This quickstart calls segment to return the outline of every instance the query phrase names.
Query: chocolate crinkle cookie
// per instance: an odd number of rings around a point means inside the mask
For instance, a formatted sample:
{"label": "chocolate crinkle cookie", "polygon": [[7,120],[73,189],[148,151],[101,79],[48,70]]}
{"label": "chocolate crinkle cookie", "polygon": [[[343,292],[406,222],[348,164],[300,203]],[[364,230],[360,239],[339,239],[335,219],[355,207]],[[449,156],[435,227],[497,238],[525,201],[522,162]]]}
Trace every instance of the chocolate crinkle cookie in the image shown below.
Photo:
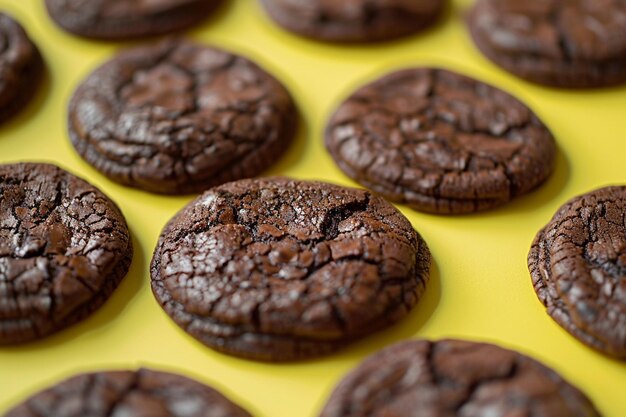
{"label": "chocolate crinkle cookie", "polygon": [[61,28],[73,34],[85,37],[106,40],[114,40],[138,38],[165,34],[187,29],[201,22],[208,16],[221,4],[222,0],[45,0],[45,5],[50,16]]}
{"label": "chocolate crinkle cookie", "polygon": [[77,375],[34,395],[5,414],[4,417],[161,417],[250,417],[250,414],[215,390],[194,380],[179,375],[145,369],[134,371],[107,371]]}
{"label": "chocolate crinkle cookie", "polygon": [[388,326],[406,316],[422,295],[429,276],[430,254],[426,244],[404,216],[390,204],[366,191],[346,188],[324,183],[273,178],[233,182],[211,189],[187,206],[172,219],[162,232],[151,263],[152,290],[156,298],[170,317],[187,332],[210,347],[229,354],[257,360],[283,361],[307,358],[331,352],[358,338]]}
{"label": "chocolate crinkle cookie", "polygon": [[300,35],[322,41],[343,42],[371,42],[389,40],[416,33],[433,25],[441,14],[446,4],[445,0],[303,0],[260,0],[263,6],[272,19],[285,29]]}
{"label": "chocolate crinkle cookie", "polygon": [[626,352],[626,186],[610,186],[574,198],[561,207],[551,220],[537,235],[532,245],[528,258],[528,265],[536,293],[551,317],[575,337],[584,343],[606,354],[625,360]]}
{"label": "chocolate crinkle cookie", "polygon": [[31,100],[42,80],[44,64],[39,51],[19,23],[4,13],[0,13],[0,122],[3,122],[18,113]]}
{"label": "chocolate crinkle cookie", "polygon": [[600,417],[590,400],[580,391],[561,378],[558,374],[535,360],[516,352],[488,344],[456,340],[428,341],[421,340],[402,342],[387,348],[369,357],[343,379],[335,389],[319,417],[412,416],[453,417]]}
{"label": "chocolate crinkle cookie", "polygon": [[181,194],[199,192],[224,182],[256,175],[276,161],[288,147],[294,135],[297,119],[295,107],[287,90],[274,78],[249,60],[219,49],[179,39],[168,39],[158,43],[141,46],[121,53],[92,73],[76,90],[69,105],[69,131],[72,142],[78,153],[97,169],[114,181],[156,193]]}
{"label": "chocolate crinkle cookie", "polygon": [[133,252],[129,232],[124,218],[117,206],[95,187],[55,166],[46,164],[22,163],[20,164],[0,165],[0,345],[24,342],[38,339],[78,322],[100,307],[111,294],[128,271]]}
{"label": "chocolate crinkle cookie", "polygon": [[626,82],[626,0],[553,0],[531,1],[509,0],[477,0],[469,16],[468,25],[475,44],[488,58],[508,71],[524,79],[549,86],[571,88],[585,88],[602,87]]}
{"label": "chocolate crinkle cookie", "polygon": [[328,151],[342,170],[353,179],[390,200],[406,204],[418,210],[438,214],[458,214],[478,212],[496,207],[532,190],[545,181],[553,170],[556,148],[552,134],[528,107],[510,95],[492,86],[447,70],[424,68],[414,68],[393,72],[359,89],[343,102],[332,116],[326,129],[325,140]]}

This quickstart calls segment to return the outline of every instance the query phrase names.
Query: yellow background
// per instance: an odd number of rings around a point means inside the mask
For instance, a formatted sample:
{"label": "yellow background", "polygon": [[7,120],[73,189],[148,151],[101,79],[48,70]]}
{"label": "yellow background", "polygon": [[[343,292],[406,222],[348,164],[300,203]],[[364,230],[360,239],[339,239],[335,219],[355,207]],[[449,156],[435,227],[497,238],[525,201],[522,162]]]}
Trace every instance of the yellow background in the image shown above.
{"label": "yellow background", "polygon": [[0,0],[0,9],[6,10],[22,23],[43,52],[48,68],[48,79],[32,104],[14,120],[0,127],[0,162],[25,161],[51,161],[93,182],[117,202],[127,217],[135,243],[135,254],[130,273],[106,305],[83,323],[39,342],[13,347],[0,347],[0,413],[39,389],[80,371],[145,366],[180,372],[215,386],[259,417],[315,417],[338,379],[365,356],[396,341],[412,337],[458,337],[492,341],[526,353],[548,364],[586,392],[606,417],[626,416],[626,363],[610,359],[584,346],[551,321],[535,296],[526,265],[526,255],[534,235],[568,198],[603,185],[624,182],[626,151],[626,87],[592,92],[561,91],[531,85],[505,73],[483,58],[473,46],[463,26],[463,14],[470,1],[457,1],[438,26],[426,33],[401,41],[370,46],[339,46],[316,43],[287,34],[271,23],[254,0],[231,0],[199,28],[188,34],[197,40],[222,46],[257,60],[287,85],[301,109],[302,125],[297,140],[283,160],[267,174],[284,174],[303,179],[321,179],[347,185],[355,185],[339,171],[323,148],[322,131],[327,118],[339,101],[357,86],[393,68],[431,64],[454,69],[504,88],[529,104],[555,133],[560,149],[555,174],[541,189],[504,207],[484,214],[455,217],[437,217],[401,208],[428,243],[434,256],[434,272],[425,296],[410,316],[394,327],[359,342],[338,353],[310,361],[285,365],[264,364],[234,358],[213,352],[178,329],[156,303],[150,291],[148,265],[162,225],[190,199],[156,196],[114,184],[83,162],[72,149],[66,133],[66,106],[73,89],[90,71],[113,54],[121,44],[88,41],[64,33],[49,20],[41,0]]}

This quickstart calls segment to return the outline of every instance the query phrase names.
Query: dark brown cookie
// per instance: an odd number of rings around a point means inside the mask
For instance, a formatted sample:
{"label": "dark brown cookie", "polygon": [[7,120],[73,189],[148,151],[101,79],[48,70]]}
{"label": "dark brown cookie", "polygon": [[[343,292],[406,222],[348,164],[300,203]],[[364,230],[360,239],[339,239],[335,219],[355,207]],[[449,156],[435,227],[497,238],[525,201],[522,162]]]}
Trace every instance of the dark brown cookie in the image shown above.
{"label": "dark brown cookie", "polygon": [[511,73],[528,80],[550,86],[572,88],[587,88],[607,86],[626,82],[626,0],[555,0],[533,1],[507,0],[478,0],[470,14],[468,25],[475,44],[487,57]]}
{"label": "dark brown cookie", "polygon": [[303,36],[323,41],[344,42],[370,42],[388,40],[416,33],[434,24],[445,6],[446,0],[310,0],[306,1],[296,0],[260,0],[266,11],[276,23],[290,31]]}
{"label": "dark brown cookie", "polygon": [[421,68],[393,72],[361,88],[342,103],[329,122],[326,131],[326,147],[339,166],[348,176],[393,201],[405,203],[418,210],[441,214],[471,213],[499,206],[541,184],[552,172],[556,148],[552,135],[530,109],[510,95],[492,86],[446,70]]}
{"label": "dark brown cookie", "polygon": [[528,265],[536,293],[552,318],[574,336],[591,347],[618,358],[626,360],[626,186],[615,186],[600,189],[572,199],[560,208],[548,225],[537,234],[528,257]]}
{"label": "dark brown cookie", "polygon": [[37,48],[28,37],[26,33],[18,23],[6,14],[0,12],[0,123],[14,115],[26,105],[34,94],[41,81],[43,73],[43,61]]}
{"label": "dark brown cookie", "polygon": [[550,369],[525,355],[493,345],[456,340],[431,341],[403,341],[369,357],[343,379],[335,389],[322,412],[320,417],[405,416],[453,417],[598,417],[600,415],[586,396]]}
{"label": "dark brown cookie", "polygon": [[128,271],[132,256],[132,244],[124,218],[117,207],[100,191],[86,182],[55,166],[46,164],[23,163],[0,166],[0,345],[34,340],[55,332],[83,319],[102,305]]}
{"label": "dark brown cookie", "polygon": [[165,34],[187,29],[201,22],[220,4],[222,0],[70,0],[45,0],[46,7],[51,18],[61,27],[71,33],[85,37],[108,40],[131,39]]}
{"label": "dark brown cookie", "polygon": [[168,40],[160,43],[139,47],[122,53],[93,72],[76,90],[69,105],[69,131],[73,144],[79,153],[96,168],[114,181],[157,193],[178,194],[198,192],[227,181],[254,176],[273,163],[288,146],[294,135],[297,115],[289,94],[279,82],[249,60],[218,49],[181,40]]}
{"label": "dark brown cookie", "polygon": [[323,183],[273,178],[234,182],[209,190],[177,214],[164,229],[154,254],[151,266],[152,288],[158,301],[177,324],[208,346],[230,354],[257,360],[284,361],[316,356],[335,350],[355,339],[390,325],[406,315],[423,293],[429,275],[430,255],[427,246],[405,217],[388,202],[363,190],[350,189]]}
{"label": "dark brown cookie", "polygon": [[110,371],[77,375],[62,382],[31,397],[5,414],[4,417],[166,417],[250,417],[250,414],[215,390],[194,380],[178,375],[144,369],[136,371]]}

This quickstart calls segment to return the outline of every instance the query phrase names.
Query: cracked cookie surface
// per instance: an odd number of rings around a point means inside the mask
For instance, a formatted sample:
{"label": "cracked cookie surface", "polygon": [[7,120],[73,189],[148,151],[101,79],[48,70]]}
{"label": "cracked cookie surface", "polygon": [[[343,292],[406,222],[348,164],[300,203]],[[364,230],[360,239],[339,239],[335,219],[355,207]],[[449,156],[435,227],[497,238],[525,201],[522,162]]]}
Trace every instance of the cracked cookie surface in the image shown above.
{"label": "cracked cookie surface", "polygon": [[110,40],[137,38],[160,35],[187,29],[201,22],[221,4],[221,0],[68,0],[44,0],[49,15],[58,25],[67,31],[76,35],[92,38]]}
{"label": "cracked cookie surface", "polygon": [[297,115],[290,95],[281,84],[251,61],[219,49],[182,40],[167,40],[162,42],[125,51],[93,72],[76,90],[69,105],[69,132],[73,144],[81,156],[112,180],[152,192],[168,194],[184,194],[198,192],[228,181],[254,176],[277,160],[288,147],[294,135]]}
{"label": "cracked cookie surface", "polygon": [[446,4],[446,0],[311,0],[307,1],[293,0],[260,0],[265,9],[275,22],[289,31],[308,37],[324,41],[347,42],[368,42],[388,40],[412,34],[431,26],[438,18]]}
{"label": "cracked cookie surface", "polygon": [[132,256],[132,246],[125,220],[117,207],[102,193],[90,184],[55,166],[46,164],[22,163],[24,164],[0,165],[0,345],[24,342],[40,338],[62,329],[86,317],[102,305],[128,271]]}
{"label": "cracked cookie surface", "polygon": [[426,244],[404,216],[390,204],[364,190],[350,189],[324,183],[272,178],[232,182],[210,190],[191,203],[172,219],[164,229],[153,256],[151,267],[152,289],[157,299],[171,318],[187,332],[212,348],[231,354],[257,360],[282,361],[316,356],[338,349],[353,340],[388,326],[405,316],[421,297],[429,276],[430,254]]}
{"label": "cracked cookie surface", "polygon": [[62,382],[31,397],[7,413],[5,417],[139,417],[250,417],[249,413],[225,397],[217,391],[192,379],[174,374],[144,369],[136,371],[109,371],[77,375]]}
{"label": "cracked cookie surface", "polygon": [[548,314],[565,329],[582,342],[609,355],[626,360],[626,186],[613,186],[596,190],[573,199],[563,205],[548,224],[536,236],[528,257],[528,264],[534,287],[538,297],[547,308]]}
{"label": "cracked cookie surface", "polygon": [[536,361],[522,354],[493,345],[456,340],[445,340],[433,342],[421,340],[402,342],[387,348],[369,357],[343,379],[335,389],[322,412],[320,417],[369,417],[421,415],[432,417],[483,417],[487,416],[562,417],[599,417],[599,413],[583,393],[565,381],[553,371]]}
{"label": "cracked cookie surface", "polygon": [[418,210],[442,214],[471,213],[496,207],[535,188],[549,176],[553,169],[556,145],[550,132],[528,107],[510,95],[492,86],[446,70],[423,68],[416,68],[393,72],[359,89],[341,104],[329,121],[325,134],[326,147],[340,168],[353,179],[393,201],[405,203]]}
{"label": "cracked cookie surface", "polygon": [[570,88],[584,88],[601,87],[626,82],[626,0],[551,0],[523,2],[518,0],[478,0],[470,13],[468,25],[476,46],[490,59],[508,71],[527,80],[551,86]]}
{"label": "cracked cookie surface", "polygon": [[6,14],[0,12],[0,122],[7,120],[14,115],[28,103],[41,83],[43,75],[43,61],[38,50],[19,23]]}

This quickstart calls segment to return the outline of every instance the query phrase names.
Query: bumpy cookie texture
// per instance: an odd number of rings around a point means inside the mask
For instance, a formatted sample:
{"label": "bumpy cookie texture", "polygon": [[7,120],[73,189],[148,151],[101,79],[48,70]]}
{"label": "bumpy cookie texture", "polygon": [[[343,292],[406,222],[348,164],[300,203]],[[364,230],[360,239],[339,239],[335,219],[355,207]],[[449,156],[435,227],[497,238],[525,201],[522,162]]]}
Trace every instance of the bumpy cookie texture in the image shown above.
{"label": "bumpy cookie texture", "polygon": [[369,357],[341,381],[334,391],[322,412],[320,417],[411,416],[415,415],[434,417],[484,417],[488,416],[511,417],[600,417],[592,403],[578,390],[565,381],[553,371],[527,356],[492,345],[455,340],[433,341],[410,341],[400,343],[385,349]]}
{"label": "bumpy cookie texture", "polygon": [[46,7],[51,18],[61,27],[71,33],[85,37],[108,40],[138,38],[165,34],[187,29],[201,22],[215,9],[221,4],[221,0],[45,0]]}
{"label": "bumpy cookie texture", "polygon": [[548,314],[570,333],[586,344],[605,353],[626,360],[626,186],[613,186],[600,189],[573,199],[560,208],[548,225],[537,234],[528,257],[529,268],[535,290],[540,300],[547,308]]}
{"label": "bumpy cookie texture", "polygon": [[37,48],[28,37],[23,28],[14,20],[4,13],[0,13],[0,123],[13,116],[27,104],[34,94],[41,83],[43,72],[43,61]]}
{"label": "bumpy cookie texture", "polygon": [[34,340],[55,332],[83,319],[102,305],[128,271],[132,256],[132,246],[125,220],[117,207],[103,194],[93,186],[53,165],[24,163],[26,164],[0,165],[0,345]]}
{"label": "bumpy cookie texture", "polygon": [[323,183],[274,178],[233,182],[210,190],[188,205],[166,226],[157,245],[151,265],[152,289],[158,301],[178,325],[210,347],[231,354],[257,360],[282,361],[316,356],[338,349],[352,340],[388,326],[406,315],[423,293],[429,274],[430,254],[426,245],[405,217],[389,203],[363,190],[350,189]]}
{"label": "bumpy cookie texture", "polygon": [[249,413],[213,389],[183,376],[144,369],[136,371],[111,371],[79,375],[68,379],[52,387],[33,396],[7,413],[5,417],[134,417],[250,417]]}
{"label": "bumpy cookie texture", "polygon": [[227,181],[254,176],[273,163],[287,148],[293,137],[297,118],[294,105],[288,93],[280,83],[249,60],[218,49],[181,40],[169,40],[126,51],[93,72],[75,92],[69,106],[69,132],[75,148],[85,159],[110,178],[121,183],[157,193],[178,194],[198,192]]}
{"label": "bumpy cookie texture", "polygon": [[556,148],[552,135],[530,109],[510,95],[496,88],[456,73],[438,69],[416,68],[391,73],[361,88],[342,103],[329,122],[326,131],[326,147],[338,165],[348,176],[393,201],[405,203],[418,210],[442,214],[471,213],[499,206],[541,184],[552,172]]}
{"label": "bumpy cookie texture", "polygon": [[626,0],[555,0],[533,1],[505,0],[478,0],[469,16],[469,29],[478,48],[490,59],[511,73],[531,81],[556,87],[577,88],[601,87],[626,82]]}
{"label": "bumpy cookie texture", "polygon": [[324,41],[347,42],[366,42],[387,40],[404,36],[420,31],[434,24],[445,6],[446,0],[310,0],[306,1],[296,0],[260,0],[268,14],[280,25],[290,31],[308,37]]}

